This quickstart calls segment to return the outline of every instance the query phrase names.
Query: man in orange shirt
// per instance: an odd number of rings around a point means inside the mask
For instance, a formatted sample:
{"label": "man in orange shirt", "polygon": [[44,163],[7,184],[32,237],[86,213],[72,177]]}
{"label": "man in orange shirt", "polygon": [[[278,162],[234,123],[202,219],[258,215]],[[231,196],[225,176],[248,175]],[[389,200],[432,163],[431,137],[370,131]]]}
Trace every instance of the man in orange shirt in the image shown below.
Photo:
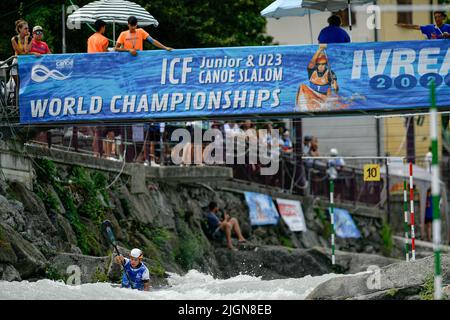
{"label": "man in orange shirt", "polygon": [[96,33],[95,33],[90,37],[89,37],[87,42],[88,48],[88,53],[108,52],[107,51],[109,41],[104,35],[106,28],[106,23],[102,20],[96,20],[94,25],[95,27]]}
{"label": "man in orange shirt", "polygon": [[[102,20],[95,20],[94,26],[96,31],[93,35],[89,37],[87,43],[88,49],[88,53],[94,53],[107,52],[109,41],[104,35],[106,28],[106,23]],[[112,152],[112,142],[103,141],[103,151],[101,145],[101,141],[104,137],[103,138],[104,133],[103,131],[107,132],[108,137],[113,137],[114,140],[114,132],[111,130],[105,129],[101,127],[92,127],[93,140],[92,145],[94,156],[99,156],[104,152],[106,153],[106,157],[110,157]]]}
{"label": "man in orange shirt", "polygon": [[116,47],[116,51],[126,52],[130,52],[133,56],[137,56],[137,51],[143,51],[143,41],[145,40],[159,48],[170,51],[173,49],[162,44],[157,40],[152,38],[145,30],[141,28],[137,28],[137,24],[138,22],[136,17],[130,16],[128,19],[128,24],[129,30],[121,33],[117,41]]}

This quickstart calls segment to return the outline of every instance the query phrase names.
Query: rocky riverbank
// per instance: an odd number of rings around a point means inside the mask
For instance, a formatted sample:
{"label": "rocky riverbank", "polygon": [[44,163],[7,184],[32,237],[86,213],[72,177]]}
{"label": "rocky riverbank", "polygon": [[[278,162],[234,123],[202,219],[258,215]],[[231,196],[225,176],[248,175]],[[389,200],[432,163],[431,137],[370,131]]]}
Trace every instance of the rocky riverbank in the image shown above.
{"label": "rocky riverbank", "polygon": [[[154,180],[145,182],[145,192],[133,192],[128,176],[87,169],[79,166],[56,164],[49,160],[37,159],[34,163],[35,177],[32,191],[21,183],[0,180],[0,279],[6,280],[67,279],[73,270],[68,273],[68,266],[80,266],[82,282],[115,281],[119,279],[119,267],[111,263],[112,248],[101,233],[100,222],[108,218],[113,224],[117,239],[123,252],[133,247],[142,248],[156,285],[164,285],[167,272],[182,274],[193,268],[220,278],[226,278],[241,274],[250,274],[264,279],[295,278],[311,275],[319,275],[332,272],[328,244],[330,228],[324,207],[311,198],[300,198],[308,228],[308,232],[292,233],[281,221],[278,226],[251,228],[247,206],[237,181],[234,188],[222,188],[215,183],[197,183]],[[362,240],[338,240],[337,247],[351,252],[337,251],[337,261],[336,272],[349,273],[364,271],[371,265],[385,266],[397,260],[380,256],[385,246],[381,235],[382,219],[363,215],[354,218],[364,236]],[[211,200],[215,200],[220,207],[239,219],[244,236],[251,239],[250,243],[242,246],[237,253],[224,249],[224,245],[211,240],[205,235],[203,214]]]}
{"label": "rocky riverbank", "polygon": [[[307,299],[315,300],[326,299],[340,300],[344,299],[357,300],[432,300],[434,289],[434,257],[431,256],[414,261],[394,263],[373,271],[351,276],[339,277],[331,279],[321,284],[317,287],[308,295]],[[442,278],[444,299],[450,299],[450,255],[442,255],[441,259],[442,273]]]}

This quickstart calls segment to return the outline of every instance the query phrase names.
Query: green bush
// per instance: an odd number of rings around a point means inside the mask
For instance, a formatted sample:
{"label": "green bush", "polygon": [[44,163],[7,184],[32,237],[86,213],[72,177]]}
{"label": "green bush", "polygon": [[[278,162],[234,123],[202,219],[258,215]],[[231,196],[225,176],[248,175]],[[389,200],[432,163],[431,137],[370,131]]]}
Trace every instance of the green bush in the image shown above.
{"label": "green bush", "polygon": [[326,213],[324,209],[320,208],[314,208],[316,215],[319,219],[323,225],[324,227],[322,231],[322,237],[326,239],[330,238],[332,233],[332,226],[327,214]]}
{"label": "green bush", "polygon": [[77,188],[84,200],[79,204],[78,213],[82,216],[88,217],[93,221],[99,224],[104,220],[104,213],[105,209],[103,205],[98,196],[99,183],[106,183],[99,175],[96,175],[96,183],[92,178],[87,170],[79,166],[75,166],[72,170],[71,177],[73,183]]}
{"label": "green bush", "polygon": [[95,272],[92,277],[92,281],[95,282],[109,282],[109,280],[108,276],[105,272],[99,271],[101,270],[97,267]]}
{"label": "green bush", "polygon": [[131,207],[129,201],[125,198],[121,198],[119,199],[124,212],[125,216],[130,216],[131,214]]}
{"label": "green bush", "polygon": [[430,275],[427,275],[426,279],[423,285],[422,284],[422,289],[419,293],[421,300],[433,300],[434,298],[434,275],[432,274],[428,274]]}
{"label": "green bush", "polygon": [[55,281],[61,281],[66,282],[68,278],[68,275],[64,275],[60,274],[58,270],[55,268],[51,266],[50,266],[46,268],[45,275],[46,278]]}
{"label": "green bush", "polygon": [[282,246],[290,248],[295,248],[295,247],[292,241],[289,237],[284,236],[280,236],[280,239],[279,237]]}
{"label": "green bush", "polygon": [[179,234],[179,242],[174,254],[174,260],[181,266],[186,270],[190,269],[197,263],[201,262],[205,253],[205,245],[202,238],[199,234],[195,234],[189,229],[184,221],[180,221]]}
{"label": "green bush", "polygon": [[152,276],[160,277],[164,277],[165,273],[166,272],[164,267],[163,267],[159,261],[156,261],[154,265],[149,266],[149,271]]}
{"label": "green bush", "polygon": [[[83,253],[97,255],[101,254],[102,250],[96,233],[89,230],[80,220],[80,216],[88,217],[100,230],[100,224],[104,219],[105,213],[108,208],[104,206],[99,196],[103,196],[106,203],[108,202],[108,196],[106,190],[107,177],[101,173],[94,172],[91,177],[90,173],[84,168],[77,166],[71,168],[69,176],[71,183],[62,181],[58,174],[57,168],[52,161],[44,159],[37,159],[35,167],[37,179],[35,186],[36,194],[42,199],[47,210],[58,210],[58,203],[57,199],[45,190],[44,184],[46,183],[52,186],[65,209],[65,216],[69,221],[77,237],[77,244]],[[74,195],[81,195],[81,200],[76,201]]]}

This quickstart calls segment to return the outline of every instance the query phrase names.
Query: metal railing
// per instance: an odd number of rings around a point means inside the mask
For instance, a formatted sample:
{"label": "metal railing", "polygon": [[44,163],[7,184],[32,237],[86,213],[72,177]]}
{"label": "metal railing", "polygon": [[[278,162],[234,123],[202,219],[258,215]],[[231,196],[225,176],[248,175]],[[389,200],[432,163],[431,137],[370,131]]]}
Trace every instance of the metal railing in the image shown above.
{"label": "metal railing", "polygon": [[12,90],[8,87],[8,83],[11,79],[10,72],[12,68],[17,66],[17,63],[11,63],[17,56],[11,56],[6,60],[0,62],[0,123],[3,124],[3,123],[18,122],[19,114],[16,91],[17,91],[15,83],[14,85],[14,89]]}

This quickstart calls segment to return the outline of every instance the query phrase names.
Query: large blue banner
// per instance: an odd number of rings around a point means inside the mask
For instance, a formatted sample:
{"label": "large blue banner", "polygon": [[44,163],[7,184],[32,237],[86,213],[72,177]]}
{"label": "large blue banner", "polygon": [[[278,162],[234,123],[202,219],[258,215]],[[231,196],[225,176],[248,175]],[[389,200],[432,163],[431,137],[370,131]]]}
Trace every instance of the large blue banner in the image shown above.
{"label": "large blue banner", "polygon": [[318,45],[193,49],[166,51],[142,51],[135,57],[125,52],[83,54],[46,55],[39,58],[32,56],[19,56],[20,94],[19,98],[21,123],[76,122],[115,120],[144,120],[221,117],[246,117],[250,115],[286,115],[325,112],[343,112],[376,111],[429,107],[429,93],[428,86],[434,79],[437,89],[437,104],[442,108],[450,106],[450,40],[431,40],[427,41],[389,42]]}

